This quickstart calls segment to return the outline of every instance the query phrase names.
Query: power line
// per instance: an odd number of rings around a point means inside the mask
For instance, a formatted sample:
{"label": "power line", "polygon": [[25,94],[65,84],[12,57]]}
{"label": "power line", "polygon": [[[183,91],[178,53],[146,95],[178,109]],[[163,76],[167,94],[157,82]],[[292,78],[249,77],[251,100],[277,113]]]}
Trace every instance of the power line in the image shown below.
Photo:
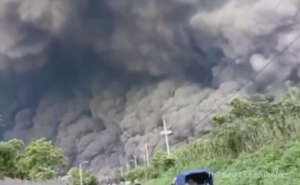
{"label": "power line", "polygon": [[[257,73],[255,76],[253,81],[249,80],[245,85],[244,87],[242,86],[236,90],[237,92],[232,95],[234,96],[228,99],[232,99],[238,96],[239,94],[237,93],[239,93],[246,89],[253,84],[262,73],[273,63],[276,58],[282,55],[295,43],[300,39],[300,34],[298,34],[291,42],[287,44],[288,45],[274,55],[273,56],[269,61],[269,62],[262,67]],[[218,110],[218,108],[214,109],[212,109],[198,122],[201,122],[208,118],[210,115]],[[218,103],[217,107],[221,106],[225,104],[227,100],[223,101],[219,104]],[[281,4],[281,0],[278,5],[279,6],[280,2]]]}

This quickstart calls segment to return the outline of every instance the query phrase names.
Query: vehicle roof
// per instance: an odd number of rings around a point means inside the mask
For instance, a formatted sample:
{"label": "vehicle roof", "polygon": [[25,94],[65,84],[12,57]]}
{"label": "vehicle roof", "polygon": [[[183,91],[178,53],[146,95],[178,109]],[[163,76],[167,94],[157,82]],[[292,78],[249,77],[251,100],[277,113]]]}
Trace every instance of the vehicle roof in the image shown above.
{"label": "vehicle roof", "polygon": [[204,173],[207,174],[211,174],[210,170],[208,169],[192,169],[194,170],[189,170],[184,172],[177,176],[176,181],[177,184],[179,185],[183,185],[185,184],[186,176],[188,176],[194,174]]}

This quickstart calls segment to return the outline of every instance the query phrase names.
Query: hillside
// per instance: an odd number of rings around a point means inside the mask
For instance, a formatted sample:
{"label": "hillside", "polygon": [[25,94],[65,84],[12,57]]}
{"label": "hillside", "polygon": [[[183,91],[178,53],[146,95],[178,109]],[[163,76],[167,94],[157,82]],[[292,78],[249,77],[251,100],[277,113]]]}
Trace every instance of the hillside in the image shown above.
{"label": "hillside", "polygon": [[134,180],[136,178],[148,185],[171,184],[175,176],[186,170],[196,168],[209,168],[215,172],[216,185],[268,185],[275,184],[296,185],[300,183],[300,134],[300,87],[291,88],[285,96],[277,100],[263,96],[256,96],[246,99],[236,99],[232,101],[231,108],[224,114],[214,116],[215,129],[210,137],[205,139],[199,139],[187,146],[178,148],[173,150],[172,155],[168,157],[165,153],[160,152],[156,154],[149,168],[137,168],[122,178]]}
{"label": "hillside", "polygon": [[[234,99],[229,106],[222,114],[218,114],[213,117],[214,128],[211,134],[204,138],[200,138],[187,145],[174,148],[172,148],[172,154],[168,157],[165,152],[160,151],[155,154],[149,167],[145,167],[141,166],[133,169],[130,172],[117,177],[124,180],[139,181],[146,185],[156,185],[171,184],[175,176],[186,170],[197,168],[210,168],[214,173],[216,185],[271,185],[275,184],[298,185],[300,181],[300,123],[300,87],[293,87],[281,98],[275,99],[269,96],[257,95],[242,99]],[[6,179],[5,181],[1,181],[1,185],[22,184],[40,184],[51,185],[64,184],[59,180],[48,181],[34,183],[29,181],[13,180]]]}
{"label": "hillside", "polygon": [[215,177],[216,185],[242,185],[271,185],[275,184],[298,185],[300,181],[299,171],[300,169],[300,139],[296,139],[293,141],[281,141],[275,142],[270,146],[265,146],[252,153],[243,153],[238,158],[220,159],[197,160],[192,163],[187,163],[183,166],[172,169],[165,173],[162,173],[162,176],[157,179],[147,181],[145,184],[149,185],[168,184],[172,183],[173,179],[180,171],[196,168],[209,167],[216,172]]}

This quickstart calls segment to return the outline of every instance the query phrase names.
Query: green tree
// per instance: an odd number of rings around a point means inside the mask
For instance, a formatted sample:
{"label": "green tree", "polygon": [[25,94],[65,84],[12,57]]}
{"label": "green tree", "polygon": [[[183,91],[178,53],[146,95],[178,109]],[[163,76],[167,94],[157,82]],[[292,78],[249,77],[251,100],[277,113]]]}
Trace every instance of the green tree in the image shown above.
{"label": "green tree", "polygon": [[6,177],[26,179],[39,180],[50,179],[55,177],[58,173],[64,163],[64,158],[62,154],[61,150],[53,146],[51,142],[43,138],[39,140],[31,142],[26,148],[24,145],[23,141],[15,139],[0,142],[0,177]]}
{"label": "green tree", "polygon": [[[89,172],[83,171],[82,174],[83,185],[98,185],[99,183],[96,177],[96,176]],[[71,185],[80,185],[80,175],[79,175],[80,173],[78,168],[71,168],[68,173],[68,175],[70,178],[69,183],[70,181]]]}
{"label": "green tree", "polygon": [[24,143],[23,142],[19,140],[14,139],[6,142],[3,142],[5,141],[0,142],[0,176],[5,176],[13,178],[18,177],[18,172],[19,174],[18,167],[18,162],[21,156],[21,153],[23,149],[24,145]]}
{"label": "green tree", "polygon": [[55,177],[63,166],[65,161],[64,157],[62,154],[61,150],[53,146],[52,142],[47,140],[43,138],[29,144],[25,149],[24,153],[19,162],[19,168],[20,173],[24,175],[25,177],[29,179],[40,180],[50,179]]}

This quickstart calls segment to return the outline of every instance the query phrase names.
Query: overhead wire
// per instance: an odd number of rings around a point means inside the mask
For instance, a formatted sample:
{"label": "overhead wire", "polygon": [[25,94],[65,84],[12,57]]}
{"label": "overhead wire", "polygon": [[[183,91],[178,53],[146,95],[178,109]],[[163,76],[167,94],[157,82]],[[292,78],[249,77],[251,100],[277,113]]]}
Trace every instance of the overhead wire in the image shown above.
{"label": "overhead wire", "polygon": [[[246,84],[242,85],[240,85],[242,86],[235,91],[238,91],[233,94],[233,95],[234,96],[229,98],[230,99],[228,103],[233,99],[237,97],[241,92],[250,87],[267,68],[279,57],[283,55],[284,53],[288,51],[290,47],[294,45],[300,38],[300,34],[299,34],[292,40],[286,45],[283,49],[279,51],[269,59],[269,60],[256,74],[253,79],[255,80],[251,80],[251,78]],[[225,105],[228,100],[228,98],[225,98],[224,100],[217,104],[217,108],[209,110],[199,122],[200,123],[205,120],[214,113],[217,112],[219,107]],[[275,8],[277,9],[280,5],[282,1],[280,0],[279,0]]]}

